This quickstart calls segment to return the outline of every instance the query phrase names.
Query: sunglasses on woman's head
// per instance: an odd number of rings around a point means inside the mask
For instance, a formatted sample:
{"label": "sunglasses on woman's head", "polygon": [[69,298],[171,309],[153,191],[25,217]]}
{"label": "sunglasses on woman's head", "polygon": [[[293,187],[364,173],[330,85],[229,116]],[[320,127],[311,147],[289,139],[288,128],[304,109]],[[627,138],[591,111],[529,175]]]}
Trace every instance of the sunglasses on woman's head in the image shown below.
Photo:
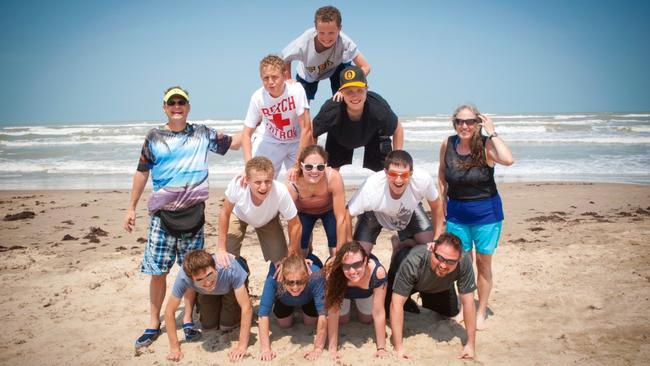
{"label": "sunglasses on woman's head", "polygon": [[311,171],[315,168],[319,171],[324,171],[326,166],[326,164],[319,164],[315,165],[311,164],[306,164],[302,162],[301,161],[301,166],[307,171]]}
{"label": "sunglasses on woman's head", "polygon": [[480,122],[479,121],[478,119],[454,119],[454,121],[453,121],[456,126],[460,126],[460,125],[464,124],[468,126],[473,126]]}
{"label": "sunglasses on woman's head", "polygon": [[180,99],[176,100],[169,100],[166,102],[167,106],[176,106],[174,105],[184,106],[188,103],[187,102],[185,99]]}

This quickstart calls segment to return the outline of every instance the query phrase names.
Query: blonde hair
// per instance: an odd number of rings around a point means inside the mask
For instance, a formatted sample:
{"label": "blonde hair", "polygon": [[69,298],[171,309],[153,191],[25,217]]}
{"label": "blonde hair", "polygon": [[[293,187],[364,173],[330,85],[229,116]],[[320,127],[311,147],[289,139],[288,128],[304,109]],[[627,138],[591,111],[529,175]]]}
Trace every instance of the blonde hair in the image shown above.
{"label": "blonde hair", "polygon": [[270,54],[266,56],[260,61],[260,72],[264,69],[262,68],[269,66],[274,67],[280,70],[280,72],[284,73],[285,71],[285,63],[283,59],[278,56],[274,54]]}
{"label": "blonde hair", "polygon": [[274,170],[273,163],[267,158],[262,156],[258,156],[251,159],[246,163],[245,170],[246,176],[249,177],[251,176],[253,170],[256,171],[269,173],[272,177],[274,174]]}

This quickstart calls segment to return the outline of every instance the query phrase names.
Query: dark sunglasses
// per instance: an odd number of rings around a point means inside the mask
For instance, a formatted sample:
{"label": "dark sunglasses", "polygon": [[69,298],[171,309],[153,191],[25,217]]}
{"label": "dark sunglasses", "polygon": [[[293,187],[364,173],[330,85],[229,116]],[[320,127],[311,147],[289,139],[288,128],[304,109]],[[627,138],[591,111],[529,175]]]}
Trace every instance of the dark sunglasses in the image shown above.
{"label": "dark sunglasses", "polygon": [[306,164],[301,162],[301,166],[307,171],[311,171],[315,168],[319,171],[324,171],[326,166],[326,164],[319,164],[315,165],[311,164]]}
{"label": "dark sunglasses", "polygon": [[385,173],[390,177],[395,178],[400,177],[404,179],[405,179],[409,178],[412,174],[412,171],[400,173],[399,172],[391,171],[390,170]]}
{"label": "dark sunglasses", "polygon": [[283,283],[286,286],[284,287],[301,286],[306,285],[307,281],[303,279],[301,280],[284,280]]}
{"label": "dark sunglasses", "polygon": [[167,106],[176,106],[174,105],[184,106],[188,103],[187,102],[185,99],[180,99],[176,100],[169,100],[166,102]]}
{"label": "dark sunglasses", "polygon": [[438,261],[446,264],[451,266],[456,265],[459,261],[459,259],[448,259],[434,252],[433,254]]}
{"label": "dark sunglasses", "polygon": [[363,267],[365,264],[365,259],[354,263],[348,264],[342,264],[342,270],[344,271],[348,271],[352,269],[358,271],[363,268]]}
{"label": "dark sunglasses", "polygon": [[212,281],[216,279],[216,271],[212,271],[211,273],[200,279],[196,279],[193,281],[196,286],[202,286],[203,284],[204,283],[208,281]]}
{"label": "dark sunglasses", "polygon": [[453,121],[456,126],[460,126],[460,125],[464,124],[468,126],[473,126],[480,122],[479,121],[478,119],[454,119],[454,121]]}

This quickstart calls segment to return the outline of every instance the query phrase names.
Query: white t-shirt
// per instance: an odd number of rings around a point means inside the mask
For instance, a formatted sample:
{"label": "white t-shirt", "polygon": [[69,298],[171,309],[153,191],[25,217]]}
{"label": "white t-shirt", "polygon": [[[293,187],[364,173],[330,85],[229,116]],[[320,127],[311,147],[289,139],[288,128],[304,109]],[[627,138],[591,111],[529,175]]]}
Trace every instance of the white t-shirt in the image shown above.
{"label": "white t-shirt", "polygon": [[284,93],[278,98],[272,97],[263,87],[255,91],[251,97],[246,117],[244,122],[245,126],[255,129],[261,121],[264,126],[261,136],[263,140],[279,143],[295,142],[300,140],[300,123],[299,118],[309,106],[303,86],[299,83],[285,83]]}
{"label": "white t-shirt", "polygon": [[231,180],[225,192],[226,199],[234,205],[233,213],[241,220],[256,228],[260,227],[266,224],[279,213],[287,220],[294,218],[297,214],[297,209],[285,185],[279,182],[274,180],[272,187],[264,201],[257,207],[252,201],[250,185],[242,187],[239,180],[236,177]]}
{"label": "white t-shirt", "polygon": [[399,199],[393,199],[390,193],[386,175],[383,170],[375,173],[366,179],[366,180],[350,200],[348,204],[349,211],[352,216],[356,216],[368,211],[373,211],[379,223],[385,228],[391,230],[403,230],[411,220],[412,214],[423,198],[431,202],[438,198],[438,192],[433,179],[425,170],[414,168],[413,173],[409,180],[407,188]]}
{"label": "white t-shirt", "polygon": [[300,61],[297,67],[297,74],[307,82],[313,82],[329,78],[340,64],[352,61],[360,52],[354,42],[344,32],[339,32],[339,37],[334,45],[321,53],[317,53],[315,46],[316,29],[312,27],[304,32],[303,34],[288,44],[282,51],[282,57],[285,62],[290,62],[295,60]]}

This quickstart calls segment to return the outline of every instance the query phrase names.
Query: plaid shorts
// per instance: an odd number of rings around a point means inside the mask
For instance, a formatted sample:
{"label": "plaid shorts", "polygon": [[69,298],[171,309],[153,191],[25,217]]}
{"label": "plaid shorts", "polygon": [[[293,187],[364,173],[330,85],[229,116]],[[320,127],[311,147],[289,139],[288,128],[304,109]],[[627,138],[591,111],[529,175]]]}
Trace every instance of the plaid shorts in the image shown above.
{"label": "plaid shorts", "polygon": [[185,236],[178,238],[167,233],[161,225],[160,217],[156,215],[151,217],[148,238],[140,270],[143,274],[152,275],[162,275],[168,273],[173,265],[175,258],[179,266],[181,266],[186,254],[190,251],[203,248],[204,244],[204,229],[202,228],[193,236]]}

